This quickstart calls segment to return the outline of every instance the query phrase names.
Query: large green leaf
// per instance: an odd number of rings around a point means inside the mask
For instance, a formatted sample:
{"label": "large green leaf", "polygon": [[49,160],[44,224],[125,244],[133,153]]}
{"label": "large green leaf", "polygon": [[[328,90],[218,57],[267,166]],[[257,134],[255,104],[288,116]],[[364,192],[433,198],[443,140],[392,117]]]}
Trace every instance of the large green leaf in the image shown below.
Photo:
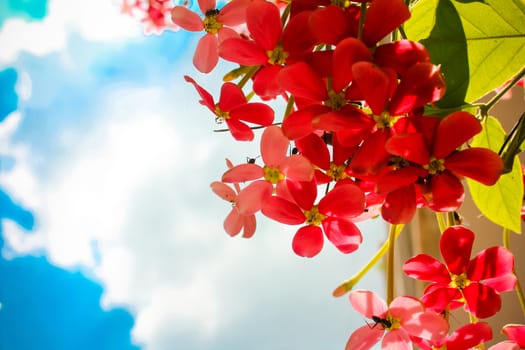
{"label": "large green leaf", "polygon": [[[515,232],[521,233],[521,218],[520,216],[524,193],[521,166],[517,156],[511,172],[501,176],[497,183],[492,186],[486,186],[475,181],[466,179],[474,202],[484,216],[499,225]],[[472,146],[489,148],[497,152],[503,143],[505,136],[505,132],[497,119],[489,116],[484,125],[483,131],[473,139]]]}
{"label": "large green leaf", "polygon": [[420,0],[412,10],[412,18],[404,25],[409,39],[423,42],[429,51],[434,63],[441,64],[447,84],[447,93],[438,106],[446,108],[459,106],[467,102],[472,102],[509,80],[525,65],[525,2],[521,0],[486,0],[482,1]]}

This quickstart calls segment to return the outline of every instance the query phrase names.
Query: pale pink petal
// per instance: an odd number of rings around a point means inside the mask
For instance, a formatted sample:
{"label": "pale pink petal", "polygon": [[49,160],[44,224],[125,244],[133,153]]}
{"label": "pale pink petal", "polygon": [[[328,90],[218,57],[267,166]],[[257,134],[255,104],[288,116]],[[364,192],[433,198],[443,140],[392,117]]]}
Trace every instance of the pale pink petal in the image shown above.
{"label": "pale pink petal", "polygon": [[278,166],[282,163],[286,156],[287,151],[289,146],[289,141],[287,137],[283,134],[282,129],[278,126],[273,125],[266,128],[262,135],[261,140],[261,152],[262,158],[264,162],[267,166],[274,167]]}
{"label": "pale pink petal", "polygon": [[213,181],[210,186],[213,192],[223,199],[229,202],[234,202],[237,196],[237,195],[233,189],[227,185],[223,183],[218,181]]}
{"label": "pale pink petal", "polygon": [[382,318],[386,315],[388,309],[387,305],[384,300],[379,297],[378,295],[371,291],[365,290],[357,290],[349,294],[350,302],[353,307],[357,312],[370,319],[374,316]]}
{"label": "pale pink petal", "polygon": [[242,238],[249,238],[253,236],[255,232],[256,228],[256,220],[255,215],[250,215],[246,216],[242,216],[243,232]]}
{"label": "pale pink petal", "polygon": [[502,331],[507,337],[515,342],[521,346],[519,347],[525,348],[525,325],[517,324],[508,324],[503,327]]}
{"label": "pale pink petal", "polygon": [[309,160],[305,157],[301,155],[292,155],[292,156],[285,158],[281,164],[279,164],[279,167],[285,176],[295,181],[309,181],[313,178],[314,174],[314,170],[312,165]]}
{"label": "pale pink petal", "polygon": [[218,54],[218,40],[216,36],[212,34],[208,33],[201,38],[198,43],[196,49],[195,53],[193,57],[193,64],[199,71],[203,73],[207,73],[211,72],[218,62],[219,55]]}
{"label": "pale pink petal", "polygon": [[236,205],[239,210],[239,213],[246,216],[255,214],[256,212],[260,210],[264,202],[267,198],[271,196],[273,190],[273,186],[268,182],[263,180],[259,180],[252,183],[240,191],[237,197]]}
{"label": "pale pink petal", "polygon": [[353,332],[348,341],[346,345],[345,350],[366,350],[370,349],[377,343],[384,333],[384,330],[379,327],[375,327],[368,325],[364,325]]}
{"label": "pale pink petal", "polygon": [[232,237],[238,234],[242,228],[243,223],[243,219],[239,212],[234,206],[227,216],[224,222],[224,228],[227,233]]}
{"label": "pale pink petal", "polygon": [[510,341],[505,341],[498,343],[493,346],[492,346],[487,350],[519,350],[521,349],[519,345],[517,343]]}
{"label": "pale pink petal", "polygon": [[412,350],[412,343],[410,339],[408,334],[402,329],[396,329],[388,332],[383,339],[381,350]]}
{"label": "pale pink petal", "polygon": [[204,30],[204,25],[203,21],[199,15],[194,12],[183,6],[175,6],[171,12],[171,16],[173,23],[188,31],[195,32],[199,32]]}
{"label": "pale pink petal", "polygon": [[410,319],[402,323],[402,327],[412,336],[418,337],[436,342],[441,340],[447,336],[449,328],[448,322],[439,314],[431,311],[426,311],[421,313],[417,313]]}
{"label": "pale pink petal", "polygon": [[416,314],[424,312],[424,307],[421,301],[415,298],[407,296],[401,296],[394,299],[389,306],[389,310],[392,317],[400,319],[402,325],[406,321],[407,321]]}
{"label": "pale pink petal", "polygon": [[236,183],[249,181],[258,179],[264,177],[264,172],[262,168],[258,165],[254,164],[240,164],[228,170],[223,174],[222,179],[223,182],[232,183]]}

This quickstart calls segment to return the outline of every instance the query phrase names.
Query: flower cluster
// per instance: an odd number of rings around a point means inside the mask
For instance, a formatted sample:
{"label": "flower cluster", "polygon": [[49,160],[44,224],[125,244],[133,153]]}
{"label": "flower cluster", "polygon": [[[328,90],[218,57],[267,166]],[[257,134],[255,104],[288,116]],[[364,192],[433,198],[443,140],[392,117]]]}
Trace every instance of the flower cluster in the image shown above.
{"label": "flower cluster", "polygon": [[[148,1],[158,5],[159,19],[150,21],[162,25],[168,10],[174,25],[188,31],[201,33],[193,58],[194,67],[201,73],[209,73],[223,60],[239,65],[225,76],[217,99],[192,77],[184,77],[196,89],[201,104],[209,110],[217,123],[225,126],[236,141],[251,142],[257,137],[253,129],[260,129],[260,157],[235,165],[227,159],[227,169],[219,180],[211,184],[212,191],[232,205],[224,223],[224,230],[232,237],[240,233],[247,239],[255,234],[257,213],[283,224],[299,226],[291,242],[292,250],[301,257],[313,257],[321,252],[326,239],[345,255],[359,249],[363,236],[356,223],[380,216],[394,227],[410,223],[418,208],[427,208],[437,213],[453,213],[463,204],[465,193],[462,181],[466,178],[487,186],[496,184],[505,168],[501,156],[488,148],[472,146],[469,141],[483,130],[481,118],[459,108],[436,114],[427,112],[445,95],[446,85],[440,66],[433,63],[425,45],[407,39],[401,26],[412,16],[404,0],[347,1],[309,0],[274,1],[260,0],[230,0],[225,5],[212,0],[198,0],[199,13],[181,5],[171,7],[164,1]],[[345,349],[369,349],[382,338],[382,349],[411,349],[413,344],[425,349],[470,349],[492,339],[492,329],[487,323],[474,321],[495,315],[501,308],[500,293],[513,290],[518,282],[514,272],[514,259],[508,248],[490,247],[470,258],[475,234],[449,219],[439,242],[444,263],[429,255],[420,254],[404,262],[403,269],[409,277],[430,282],[420,299],[410,296],[387,297],[387,303],[370,291],[360,290],[350,293],[351,305],[370,322],[352,333]],[[504,329],[510,340],[490,348],[496,350],[523,346],[523,326],[508,325]],[[449,333],[448,312],[463,305],[473,321]],[[272,107],[280,99],[286,104],[281,118]],[[394,238],[389,247],[392,255]]]}

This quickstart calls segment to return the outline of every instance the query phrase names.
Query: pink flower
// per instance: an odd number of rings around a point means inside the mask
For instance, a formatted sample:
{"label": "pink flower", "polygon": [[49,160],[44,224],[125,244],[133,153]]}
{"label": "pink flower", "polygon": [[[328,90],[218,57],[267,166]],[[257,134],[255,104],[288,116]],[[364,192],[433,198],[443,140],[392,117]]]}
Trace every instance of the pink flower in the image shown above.
{"label": "pink flower", "polygon": [[474,323],[470,323],[458,328],[450,335],[436,342],[433,342],[421,339],[413,339],[414,343],[423,350],[432,350],[440,348],[443,348],[447,350],[464,350],[471,349],[492,339],[492,330],[488,323],[484,322],[478,322]]}
{"label": "pink flower", "polygon": [[404,272],[409,276],[416,279],[433,282],[428,286],[422,299],[426,306],[440,312],[450,305],[451,309],[458,307],[464,302],[467,309],[475,316],[479,318],[484,318],[492,316],[500,310],[501,304],[500,292],[513,290],[517,280],[513,272],[514,266],[514,259],[512,253],[503,247],[496,246],[485,249],[472,259],[470,257],[475,234],[463,226],[453,226],[444,231],[440,240],[440,249],[446,265],[431,256],[424,254],[420,254],[406,261],[403,267]]}
{"label": "pink flower", "polygon": [[430,311],[426,311],[422,303],[417,299],[406,296],[401,296],[394,299],[389,306],[373,292],[364,290],[358,290],[350,293],[350,302],[356,311],[375,322],[375,325],[366,324],[353,332],[346,345],[346,350],[366,350],[371,348],[383,337],[381,349],[402,350],[412,350],[412,344],[411,336],[432,341],[438,341],[446,336],[449,327],[447,321],[437,313]]}
{"label": "pink flower", "polygon": [[219,56],[218,51],[219,44],[226,39],[239,36],[231,27],[244,23],[246,8],[249,2],[245,0],[233,0],[229,2],[221,9],[216,9],[216,0],[199,0],[199,5],[201,12],[205,15],[204,20],[196,13],[183,6],[175,6],[171,12],[172,21],[184,29],[193,32],[205,31],[206,33],[199,41],[193,59],[194,66],[202,73],[209,73],[217,65]]}
{"label": "pink flower", "polygon": [[253,131],[245,122],[266,126],[272,124],[274,117],[274,113],[270,106],[263,103],[255,102],[249,103],[241,89],[236,84],[228,82],[223,84],[218,104],[215,104],[213,97],[190,77],[185,76],[185,80],[193,84],[202,99],[198,101],[216,115],[216,120],[218,123],[225,122],[234,138],[239,141],[251,141],[254,137]]}
{"label": "pink flower", "polygon": [[295,155],[287,156],[287,151],[289,147],[289,141],[278,126],[269,126],[264,131],[261,138],[261,153],[262,159],[265,165],[262,167],[256,164],[243,164],[235,166],[224,173],[222,177],[222,182],[233,183],[237,183],[256,180],[243,189],[239,194],[237,201],[237,205],[242,215],[248,215],[253,214],[261,209],[264,202],[267,198],[271,196],[274,190],[278,193],[288,193],[284,179],[291,179],[295,181],[310,181],[314,175],[314,171],[310,162],[304,157],[300,155]]}
{"label": "pink flower", "polygon": [[507,336],[509,340],[501,342],[489,348],[488,350],[519,350],[525,348],[525,325],[515,324],[508,324],[503,327],[502,332]]}

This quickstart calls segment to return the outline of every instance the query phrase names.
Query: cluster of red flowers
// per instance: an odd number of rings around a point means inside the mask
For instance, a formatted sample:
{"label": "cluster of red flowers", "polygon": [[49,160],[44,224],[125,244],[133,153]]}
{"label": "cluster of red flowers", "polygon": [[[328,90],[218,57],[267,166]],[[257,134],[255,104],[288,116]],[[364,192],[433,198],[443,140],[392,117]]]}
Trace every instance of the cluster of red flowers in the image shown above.
{"label": "cluster of red flowers", "polygon": [[[425,108],[443,97],[446,86],[439,66],[432,63],[428,52],[422,44],[405,39],[383,41],[411,16],[404,0],[345,1],[311,0],[276,1],[258,0],[231,0],[219,9],[215,0],[199,0],[200,14],[184,6],[169,7],[166,1],[149,1],[149,5],[156,14],[148,17],[152,23],[163,24],[168,10],[174,25],[191,32],[203,32],[193,58],[194,65],[202,74],[211,72],[221,59],[238,64],[226,77],[217,100],[192,77],[184,78],[196,88],[201,104],[211,111],[217,123],[224,123],[236,141],[252,141],[255,137],[253,128],[263,129],[260,140],[261,165],[254,159],[236,166],[227,160],[227,171],[211,185],[213,192],[233,205],[223,225],[227,233],[233,237],[241,232],[247,239],[255,233],[257,212],[286,225],[300,225],[292,241],[293,252],[302,257],[313,257],[321,252],[325,237],[341,252],[347,254],[359,248],[363,238],[356,222],[379,216],[393,225],[410,223],[418,208],[425,207],[437,212],[451,212],[459,208],[464,200],[463,178],[467,177],[488,186],[496,184],[504,165],[499,155],[488,149],[468,146],[468,141],[483,130],[480,121],[470,113],[458,111],[443,117],[424,115]],[[501,305],[499,293],[515,289],[514,260],[510,251],[501,247],[488,248],[470,259],[474,233],[462,226],[452,226],[443,232],[440,245],[445,264],[428,255],[418,255],[404,263],[404,272],[411,277],[431,282],[421,299],[403,296],[390,300],[389,305],[371,291],[354,291],[349,296],[355,309],[375,323],[362,326],[350,336],[346,349],[369,349],[387,332],[382,342],[384,349],[410,349],[414,343],[423,348],[469,349],[492,338],[492,329],[484,322],[469,324],[448,335],[449,325],[443,314],[462,305],[475,318],[486,318],[498,312]],[[499,350],[524,346],[525,326],[509,325],[504,329],[510,340],[490,349]],[[266,101],[282,98],[287,105],[280,121]]]}

